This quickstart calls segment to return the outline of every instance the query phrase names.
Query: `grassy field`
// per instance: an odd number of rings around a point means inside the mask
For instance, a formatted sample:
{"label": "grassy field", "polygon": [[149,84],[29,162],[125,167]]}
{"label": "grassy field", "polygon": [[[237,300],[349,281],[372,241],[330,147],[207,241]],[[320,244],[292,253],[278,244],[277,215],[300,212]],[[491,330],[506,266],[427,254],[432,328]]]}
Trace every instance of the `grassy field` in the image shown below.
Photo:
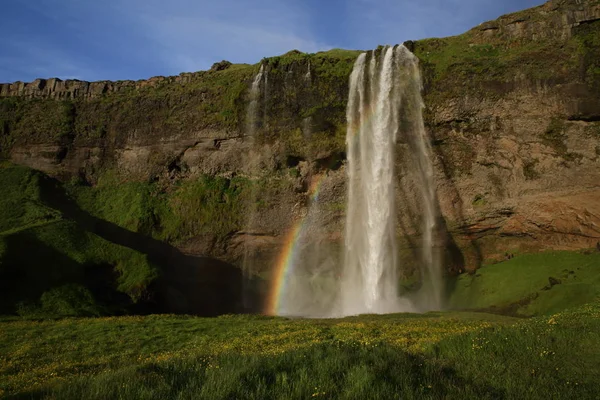
{"label": "grassy field", "polygon": [[509,260],[497,264],[485,266],[474,273],[461,275],[453,282],[448,303],[450,308],[487,311],[523,317],[545,315],[558,312],[567,308],[572,308],[592,301],[600,296],[600,250],[578,251],[551,251],[519,255]]}
{"label": "grassy field", "polygon": [[120,398],[195,398],[218,399],[249,398],[257,399],[276,398],[436,398],[539,398],[592,399],[600,397],[600,301],[548,316],[523,319],[480,313],[452,312],[419,315],[401,314],[381,316],[362,316],[336,320],[309,320],[240,315],[206,318],[161,315],[151,316],[49,320],[43,321],[4,319],[0,324],[0,393],[10,398],[76,398],[97,399]]}

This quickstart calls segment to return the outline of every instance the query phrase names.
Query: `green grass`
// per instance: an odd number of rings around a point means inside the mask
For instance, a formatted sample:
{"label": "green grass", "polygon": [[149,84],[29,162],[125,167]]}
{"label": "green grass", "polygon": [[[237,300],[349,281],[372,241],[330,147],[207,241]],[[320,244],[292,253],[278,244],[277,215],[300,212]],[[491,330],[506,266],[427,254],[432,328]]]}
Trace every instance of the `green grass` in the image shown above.
{"label": "green grass", "polygon": [[[2,165],[0,169],[0,183],[5,191],[0,198],[0,289],[3,294],[0,300],[0,312],[47,316],[76,315],[97,315],[109,312],[122,312],[123,304],[97,301],[89,290],[95,291],[102,297],[113,291],[124,293],[134,302],[140,300],[146,293],[147,286],[158,276],[157,268],[149,262],[144,254],[101,238],[78,221],[65,217],[64,211],[57,208],[56,198],[66,206],[60,194],[62,189],[43,174],[25,167]],[[107,288],[98,289],[99,282],[88,277],[91,270],[114,270]],[[135,202],[129,197],[129,211],[134,210]],[[106,198],[100,197],[104,206]]]}
{"label": "green grass", "polygon": [[457,278],[449,299],[449,307],[459,309],[484,309],[524,316],[541,315],[557,312],[566,308],[578,306],[592,300],[600,295],[600,252],[595,251],[588,254],[581,252],[551,251],[542,253],[518,255],[510,260],[493,265],[484,266],[473,274],[464,274]]}
{"label": "green grass", "polygon": [[0,186],[5,191],[0,198],[0,234],[24,228],[53,222],[60,219],[60,213],[53,209],[43,204],[40,198],[39,187],[39,182],[42,175],[33,171],[26,167],[13,166],[7,167],[2,166],[0,169]]}
{"label": "green grass", "polygon": [[334,320],[299,320],[254,316],[225,316],[218,318],[204,318],[165,316],[71,319],[52,321],[22,321],[6,319],[0,323],[0,393],[31,398],[205,398],[216,399],[239,398],[396,398],[399,394],[403,398],[592,398],[600,394],[596,381],[600,368],[600,304],[596,301],[571,311],[529,320],[521,320],[489,314],[449,312],[418,315],[402,314],[379,316],[363,316]]}

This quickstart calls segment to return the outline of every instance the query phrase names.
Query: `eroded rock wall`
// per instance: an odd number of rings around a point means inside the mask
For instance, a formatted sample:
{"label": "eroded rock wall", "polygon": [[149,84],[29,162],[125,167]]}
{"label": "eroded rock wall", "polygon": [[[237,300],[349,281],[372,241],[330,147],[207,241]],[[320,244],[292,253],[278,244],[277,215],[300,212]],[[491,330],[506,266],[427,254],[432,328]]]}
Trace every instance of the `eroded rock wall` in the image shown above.
{"label": "eroded rock wall", "polygon": [[[249,134],[247,110],[250,86],[259,66],[224,66],[211,71],[135,82],[95,82],[40,80],[27,84],[19,82],[0,86],[2,109],[0,153],[15,163],[27,165],[66,180],[77,177],[93,185],[106,170],[116,170],[124,179],[158,182],[167,192],[182,182],[205,176],[244,177],[261,182],[258,191],[266,194],[247,212],[255,214],[245,227],[218,238],[206,231],[176,243],[186,253],[212,255],[239,264],[251,257],[256,271],[269,270],[283,246],[286,232],[306,215],[312,186],[319,182],[322,226],[315,233],[335,251],[339,251],[345,213],[346,175],[344,163],[345,111],[349,75],[356,52],[334,51],[309,56],[294,52],[262,61],[269,78],[261,83],[260,109],[255,135]],[[487,23],[457,37],[419,41],[408,44],[422,61],[427,128],[432,137],[440,216],[437,242],[446,254],[446,267],[452,271],[470,270],[514,252],[547,249],[576,249],[594,247],[600,237],[600,1],[555,1]],[[399,183],[397,198],[402,256],[407,266],[417,263],[420,227],[415,185],[419,184],[402,166],[404,147],[399,142],[397,166]]]}

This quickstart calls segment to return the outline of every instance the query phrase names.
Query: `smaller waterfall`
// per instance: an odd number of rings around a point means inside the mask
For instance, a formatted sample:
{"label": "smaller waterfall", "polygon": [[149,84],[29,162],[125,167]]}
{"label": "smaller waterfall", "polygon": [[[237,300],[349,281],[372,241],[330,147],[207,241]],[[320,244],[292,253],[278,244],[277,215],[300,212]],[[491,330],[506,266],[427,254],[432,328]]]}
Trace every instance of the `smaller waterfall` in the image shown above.
{"label": "smaller waterfall", "polygon": [[250,100],[249,105],[247,109],[246,126],[246,135],[253,136],[256,130],[258,121],[258,110],[261,94],[261,90],[260,86],[263,79],[264,71],[264,64],[261,64],[259,71],[255,77],[252,83],[250,90]]}
{"label": "smaller waterfall", "polygon": [[[259,111],[263,93],[261,89],[261,85],[266,74],[264,64],[261,64],[258,72],[255,76],[250,87],[249,96],[249,101],[246,115],[245,140],[247,150],[241,156],[244,160],[244,165],[248,166],[246,172],[250,179],[257,175],[256,160],[255,141],[260,119]],[[253,253],[254,249],[251,243],[249,243],[249,236],[256,230],[257,220],[257,213],[256,206],[258,194],[252,185],[246,207],[247,215],[244,232],[246,236],[243,242],[243,252],[242,269],[243,273],[242,288],[242,296],[243,308],[246,310],[251,309],[253,300],[250,291],[252,287],[252,276],[254,257]]]}
{"label": "smaller waterfall", "polygon": [[[306,116],[302,121],[302,132],[305,139],[309,139],[312,135],[312,125],[313,121],[312,116]],[[308,62],[307,71],[304,76],[304,82],[307,89],[311,89],[312,84],[311,65],[310,60]]]}
{"label": "smaller waterfall", "polygon": [[[269,92],[269,74],[267,69],[265,69],[263,73],[264,79],[264,92],[263,101],[264,105],[263,114],[263,125],[266,129],[268,126],[268,117],[269,97],[270,93]],[[262,69],[262,64],[261,67]]]}

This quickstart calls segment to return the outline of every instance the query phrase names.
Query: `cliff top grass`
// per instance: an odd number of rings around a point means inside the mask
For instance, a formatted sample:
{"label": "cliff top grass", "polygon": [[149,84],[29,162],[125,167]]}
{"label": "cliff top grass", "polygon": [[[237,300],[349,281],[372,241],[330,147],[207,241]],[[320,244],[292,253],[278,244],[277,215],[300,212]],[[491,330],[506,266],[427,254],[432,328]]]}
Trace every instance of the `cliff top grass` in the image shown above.
{"label": "cliff top grass", "polygon": [[[585,83],[593,90],[598,87],[598,55],[600,31],[600,22],[593,21],[573,27],[571,36],[566,37],[561,31],[567,28],[560,13],[570,12],[579,8],[581,2],[566,2],[547,4],[500,17],[494,21],[486,22],[460,35],[450,37],[426,39],[414,42],[414,52],[422,62],[426,84],[426,103],[434,107],[443,101],[467,95],[490,98],[500,97],[504,93],[520,85],[548,82],[554,84],[577,82]],[[587,73],[581,74],[582,62]],[[595,5],[596,1],[585,1],[589,5]],[[526,28],[516,27],[522,23]]]}
{"label": "cliff top grass", "polygon": [[597,377],[600,371],[600,303],[596,301],[567,312],[526,320],[475,313],[433,313],[421,315],[400,314],[380,316],[361,316],[335,320],[308,320],[239,315],[214,318],[162,316],[73,319],[54,321],[19,321],[7,319],[0,322],[0,394],[37,398],[206,398],[215,399],[238,398],[392,398],[400,393],[407,398],[593,398],[598,395]]}

